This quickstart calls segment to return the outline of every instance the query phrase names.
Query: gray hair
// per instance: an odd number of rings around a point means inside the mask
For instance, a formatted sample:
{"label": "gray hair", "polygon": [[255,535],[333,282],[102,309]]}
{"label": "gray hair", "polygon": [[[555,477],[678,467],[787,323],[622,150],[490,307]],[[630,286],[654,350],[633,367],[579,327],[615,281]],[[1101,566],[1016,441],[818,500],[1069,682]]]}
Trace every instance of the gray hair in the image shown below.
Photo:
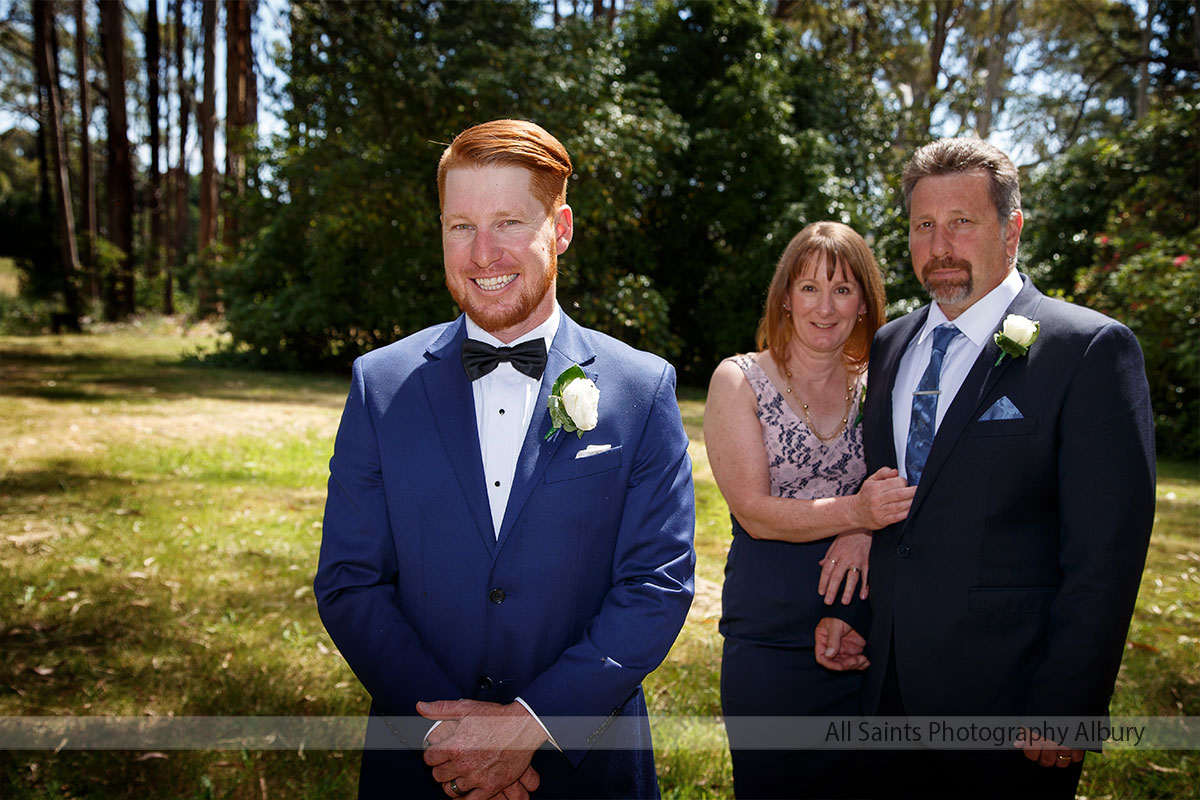
{"label": "gray hair", "polygon": [[915,185],[920,179],[927,177],[977,171],[986,172],[990,180],[989,192],[1001,223],[1006,224],[1013,211],[1021,209],[1018,171],[1007,155],[997,148],[979,139],[967,138],[943,138],[920,147],[904,168],[902,176],[905,210],[909,210]]}

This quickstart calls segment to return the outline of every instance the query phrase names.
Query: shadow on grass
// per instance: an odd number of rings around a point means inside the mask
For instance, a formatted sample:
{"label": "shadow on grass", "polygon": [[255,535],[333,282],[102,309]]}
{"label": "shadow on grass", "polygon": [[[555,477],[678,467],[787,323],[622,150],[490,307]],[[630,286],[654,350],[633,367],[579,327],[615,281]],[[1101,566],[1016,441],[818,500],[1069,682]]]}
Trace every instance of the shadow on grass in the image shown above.
{"label": "shadow on grass", "polygon": [[0,367],[3,371],[2,394],[17,397],[37,398],[55,402],[86,402],[90,403],[143,402],[188,398],[279,403],[312,403],[340,409],[348,383],[348,376],[252,372],[206,366],[183,360],[141,355],[59,353],[38,349],[16,349],[0,347]]}
{"label": "shadow on grass", "polygon": [[[291,582],[281,579],[275,587],[269,573],[277,570],[286,576],[286,558],[254,553],[256,562],[273,562],[256,590],[215,588],[198,600],[198,585],[175,592],[166,580],[131,578],[128,573],[105,565],[47,584],[33,576],[9,575],[0,636],[0,694],[19,697],[22,714],[85,713],[215,715],[335,715],[361,713],[356,697],[341,699],[304,692],[305,677],[319,681],[322,676],[306,675],[291,654],[295,648],[316,651],[321,629],[310,599],[294,599]],[[232,620],[241,619],[248,630],[265,616],[295,618],[283,633],[263,633],[266,643],[245,640]],[[35,588],[22,594],[21,585]]]}
{"label": "shadow on grass", "polygon": [[[324,686],[305,689],[304,683],[322,678],[300,653],[316,653],[319,628],[310,598],[297,598],[281,585],[287,576],[284,558],[264,566],[264,577],[251,588],[205,588],[199,575],[186,588],[167,580],[134,580],[127,572],[102,566],[23,594],[19,587],[42,583],[45,577],[10,572],[0,583],[0,703],[11,713],[26,715],[78,714],[227,716],[360,715],[368,708],[355,688],[340,695]],[[256,798],[265,796],[295,798],[351,797],[357,777],[357,753],[319,752],[167,751],[157,752],[61,752],[33,751],[0,753],[0,798]],[[300,618],[280,637],[275,617]],[[254,622],[271,621],[256,632]]]}
{"label": "shadow on grass", "polygon": [[[4,498],[6,505],[11,501],[22,498],[75,492],[86,486],[90,494],[115,496],[132,488],[132,479],[116,477],[112,474],[80,469],[79,463],[66,459],[56,459],[37,469],[15,469],[5,473],[3,487],[0,491],[0,498]],[[9,513],[14,512],[13,506],[9,505]],[[61,512],[63,507],[56,509]]]}

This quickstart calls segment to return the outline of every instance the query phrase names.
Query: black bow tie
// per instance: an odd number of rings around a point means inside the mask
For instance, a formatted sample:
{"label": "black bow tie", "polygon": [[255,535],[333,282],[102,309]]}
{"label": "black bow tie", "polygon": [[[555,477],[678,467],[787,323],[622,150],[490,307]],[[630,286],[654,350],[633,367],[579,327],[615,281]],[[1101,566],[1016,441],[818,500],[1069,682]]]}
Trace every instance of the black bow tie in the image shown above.
{"label": "black bow tie", "polygon": [[545,340],[541,338],[530,340],[511,347],[494,347],[486,343],[468,338],[462,341],[462,360],[464,369],[469,379],[474,381],[490,373],[502,362],[510,362],[515,369],[535,380],[539,380],[544,372],[547,356]]}

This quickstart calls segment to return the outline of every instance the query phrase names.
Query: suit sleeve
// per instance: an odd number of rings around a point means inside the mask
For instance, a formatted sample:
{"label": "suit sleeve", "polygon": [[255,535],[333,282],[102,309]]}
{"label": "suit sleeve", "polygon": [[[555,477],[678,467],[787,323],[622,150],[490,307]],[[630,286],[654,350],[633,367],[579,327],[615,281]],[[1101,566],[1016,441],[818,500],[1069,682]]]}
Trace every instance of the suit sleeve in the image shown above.
{"label": "suit sleeve", "polygon": [[576,763],[636,690],[643,679],[663,661],[683,624],[693,595],[695,513],[691,463],[674,390],[674,369],[666,364],[661,374],[636,448],[611,567],[611,586],[598,613],[585,628],[583,636],[521,692],[522,698],[536,711],[570,760]]}
{"label": "suit sleeve", "polygon": [[432,723],[415,715],[416,701],[463,697],[463,692],[450,682],[399,609],[395,598],[398,564],[383,488],[377,438],[367,401],[367,389],[360,359],[354,364],[351,388],[336,438],[334,454],[331,460],[321,548],[314,588],[321,619],[340,652],[373,699],[377,711],[394,718],[392,730],[416,749]]}
{"label": "suit sleeve", "polygon": [[1152,417],[1141,349],[1132,333],[1126,327],[1112,323],[1100,329],[1088,345],[1065,396],[1060,421],[1059,462],[1059,566],[1061,581],[1051,607],[1045,658],[1034,673],[1026,708],[1031,714],[1104,716],[1107,710],[1137,594],[1153,522],[1155,494],[1155,470]]}

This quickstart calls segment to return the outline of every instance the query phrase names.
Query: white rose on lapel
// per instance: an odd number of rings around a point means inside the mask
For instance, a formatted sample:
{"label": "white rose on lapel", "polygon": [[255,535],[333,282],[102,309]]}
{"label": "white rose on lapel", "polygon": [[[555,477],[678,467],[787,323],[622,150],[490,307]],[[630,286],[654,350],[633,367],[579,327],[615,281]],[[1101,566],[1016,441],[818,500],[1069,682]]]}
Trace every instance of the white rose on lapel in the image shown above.
{"label": "white rose on lapel", "polygon": [[544,438],[548,440],[560,429],[570,432],[576,432],[580,438],[584,431],[590,431],[596,427],[598,419],[599,390],[578,365],[573,365],[556,378],[547,404],[552,420],[552,426]]}
{"label": "white rose on lapel", "polygon": [[999,365],[1006,355],[1016,358],[1026,355],[1040,334],[1040,323],[1020,315],[1010,314],[1003,321],[1001,329],[994,336],[994,340],[1002,352],[995,364]]}
{"label": "white rose on lapel", "polygon": [[590,379],[584,378],[571,381],[563,388],[562,397],[564,407],[576,427],[581,431],[589,431],[595,428],[598,421],[598,412],[599,390]]}

